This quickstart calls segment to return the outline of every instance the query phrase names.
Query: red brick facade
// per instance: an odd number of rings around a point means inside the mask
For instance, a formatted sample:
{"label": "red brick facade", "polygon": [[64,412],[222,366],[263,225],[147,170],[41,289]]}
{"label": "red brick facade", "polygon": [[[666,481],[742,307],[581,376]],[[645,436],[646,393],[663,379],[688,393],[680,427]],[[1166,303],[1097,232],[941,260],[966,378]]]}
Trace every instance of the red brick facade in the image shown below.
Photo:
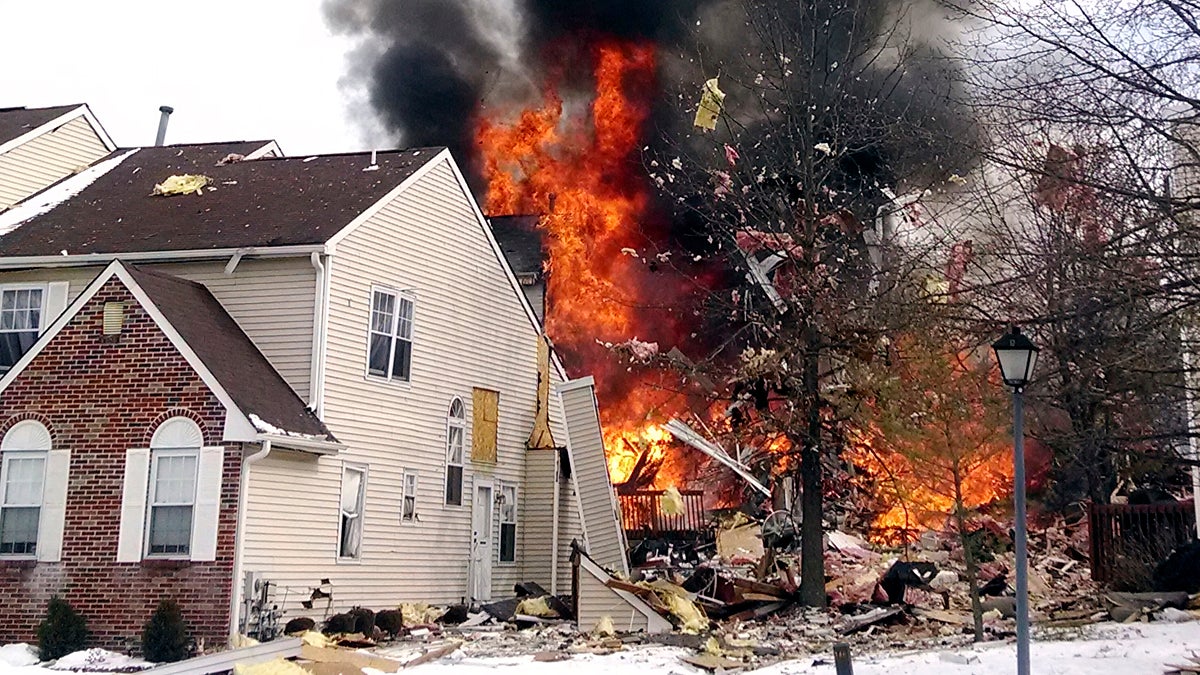
{"label": "red brick facade", "polygon": [[[128,649],[138,644],[142,627],[161,598],[176,598],[197,640],[222,642],[228,634],[241,446],[226,446],[216,562],[116,563],[126,449],[147,447],[157,424],[175,414],[185,414],[200,424],[207,445],[221,445],[225,409],[119,280],[112,278],[0,396],[0,435],[19,420],[35,417],[48,426],[53,436],[53,447],[71,450],[62,558],[59,563],[0,563],[0,642],[32,641],[51,595],[61,594],[87,618],[96,646]],[[126,302],[124,330],[116,341],[102,335],[103,304],[110,301]]]}

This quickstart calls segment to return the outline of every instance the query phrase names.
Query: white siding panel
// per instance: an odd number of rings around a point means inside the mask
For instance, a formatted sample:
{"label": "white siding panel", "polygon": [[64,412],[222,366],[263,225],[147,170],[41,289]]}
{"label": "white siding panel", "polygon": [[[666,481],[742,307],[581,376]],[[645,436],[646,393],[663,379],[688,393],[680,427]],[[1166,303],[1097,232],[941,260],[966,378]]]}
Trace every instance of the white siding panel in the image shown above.
{"label": "white siding panel", "polygon": [[[519,493],[518,538],[524,537],[533,509],[550,509],[549,503],[535,503],[526,486],[525,445],[534,420],[537,380],[537,334],[448,164],[441,164],[339,243],[332,268],[324,411],[329,428],[347,447],[340,459],[369,465],[362,561],[337,564],[332,553],[336,536],[335,497],[304,506],[303,514],[285,508],[274,515],[262,512],[269,504],[290,505],[297,493],[336,491],[336,474],[297,473],[272,464],[273,474],[255,469],[250,501],[257,525],[247,540],[247,568],[284,583],[313,584],[328,577],[335,585],[335,610],[358,605],[382,609],[402,601],[458,602],[466,595],[474,477],[478,476],[517,484]],[[498,462],[493,464],[466,463],[462,506],[444,506],[446,415],[452,396],[462,397],[470,420],[472,386],[500,391]],[[403,289],[415,298],[412,382],[387,382],[365,376],[371,285]],[[496,596],[507,595],[512,584],[525,578],[525,546],[521,546],[516,564],[498,564],[493,546],[493,586]],[[418,522],[399,522],[403,469],[418,471]],[[313,529],[302,537],[278,534],[299,517]],[[468,423],[466,448],[472,447]]]}
{"label": "white siding panel", "polygon": [[16,147],[0,156],[0,211],[79,170],[109,153],[86,119],[80,116],[53,130]]}
{"label": "white siding panel", "polygon": [[[524,499],[534,507],[525,511],[525,521],[519,524],[519,529],[523,524],[519,546],[524,551],[525,579],[535,581],[549,590],[553,555],[554,514],[553,509],[554,492],[557,488],[556,475],[558,450],[553,449],[529,450],[526,459],[526,470]],[[568,505],[560,503],[560,511]]]}
{"label": "white siding panel", "polygon": [[[223,274],[227,260],[149,265],[150,268],[204,284],[298,394],[308,401],[311,368],[313,317],[315,302],[315,271],[308,257],[290,258],[243,259],[232,275]],[[0,273],[0,284],[63,281],[70,283],[67,302],[71,303],[104,268],[98,266],[37,269]]]}
{"label": "white siding panel", "polygon": [[558,389],[558,396],[562,402],[566,423],[567,436],[576,477],[589,555],[598,563],[610,569],[628,572],[623,531],[616,513],[615,499],[607,471],[603,441],[593,386],[568,385]]}

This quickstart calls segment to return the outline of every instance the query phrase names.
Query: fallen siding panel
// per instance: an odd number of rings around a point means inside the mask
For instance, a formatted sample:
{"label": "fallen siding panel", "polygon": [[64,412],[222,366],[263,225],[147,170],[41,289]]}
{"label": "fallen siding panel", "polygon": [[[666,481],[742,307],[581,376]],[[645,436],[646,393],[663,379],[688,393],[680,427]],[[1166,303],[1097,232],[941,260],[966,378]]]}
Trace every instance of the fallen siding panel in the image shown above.
{"label": "fallen siding panel", "polygon": [[626,591],[611,588],[605,584],[610,576],[586,555],[578,554],[578,573],[577,622],[580,632],[591,632],[606,615],[612,620],[615,629],[620,632],[637,632],[642,631],[653,634],[671,631],[672,625],[638,597]]}

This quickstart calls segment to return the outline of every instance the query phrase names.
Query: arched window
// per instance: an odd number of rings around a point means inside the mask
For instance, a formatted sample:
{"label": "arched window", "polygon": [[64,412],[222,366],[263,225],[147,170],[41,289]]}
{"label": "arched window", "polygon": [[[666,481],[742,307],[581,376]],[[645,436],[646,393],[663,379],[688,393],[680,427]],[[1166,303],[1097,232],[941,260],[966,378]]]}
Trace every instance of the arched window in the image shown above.
{"label": "arched window", "polygon": [[146,547],[147,555],[170,557],[187,556],[190,552],[200,450],[203,445],[203,435],[198,424],[189,418],[180,416],[167,419],[155,430],[151,442],[151,458]]}
{"label": "arched window", "polygon": [[461,398],[455,397],[451,402],[447,418],[447,459],[445,501],[446,505],[453,505],[457,506],[462,504],[464,463],[465,429],[465,408]]}
{"label": "arched window", "polygon": [[36,556],[46,476],[46,464],[51,445],[51,436],[48,429],[39,422],[27,419],[12,426],[0,442],[0,542],[0,556]]}

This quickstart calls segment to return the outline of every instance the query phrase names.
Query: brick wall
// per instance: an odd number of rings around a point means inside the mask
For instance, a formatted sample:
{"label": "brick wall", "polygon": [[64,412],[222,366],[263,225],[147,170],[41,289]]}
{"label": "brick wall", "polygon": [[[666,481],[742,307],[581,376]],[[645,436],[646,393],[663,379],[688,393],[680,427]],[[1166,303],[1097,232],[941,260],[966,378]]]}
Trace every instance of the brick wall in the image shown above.
{"label": "brick wall", "polygon": [[[223,642],[228,632],[241,446],[226,447],[216,562],[151,565],[147,563],[117,564],[116,559],[126,449],[148,447],[156,425],[174,414],[186,414],[201,425],[207,445],[220,445],[225,409],[125,288],[116,278],[110,280],[0,397],[0,436],[20,419],[37,418],[51,430],[54,447],[71,450],[62,562],[27,566],[0,562],[0,642],[32,641],[51,595],[61,594],[86,616],[97,646],[122,649],[136,646],[143,626],[160,599],[175,597],[198,640]],[[118,341],[106,341],[101,334],[103,303],[110,301],[126,301],[125,328]]]}

